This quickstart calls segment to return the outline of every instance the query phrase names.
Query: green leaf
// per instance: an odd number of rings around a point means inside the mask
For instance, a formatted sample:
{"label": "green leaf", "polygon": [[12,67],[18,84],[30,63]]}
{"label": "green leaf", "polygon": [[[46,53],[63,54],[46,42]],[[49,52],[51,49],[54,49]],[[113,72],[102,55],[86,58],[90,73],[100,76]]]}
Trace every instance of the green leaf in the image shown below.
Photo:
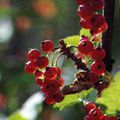
{"label": "green leaf", "polygon": [[8,117],[8,120],[28,120],[24,118],[23,118],[19,112],[20,111],[13,113]]}
{"label": "green leaf", "polygon": [[64,38],[64,42],[69,46],[78,46],[80,40],[80,36],[79,35],[75,35],[73,36],[72,36]]}
{"label": "green leaf", "polygon": [[84,29],[83,27],[80,31],[80,36],[84,35],[85,36],[89,36],[91,39],[92,36],[89,29]]}
{"label": "green leaf", "polygon": [[[53,106],[56,108],[56,107],[60,109],[61,110],[67,107],[79,102],[80,104],[81,99],[85,99],[86,97],[87,95],[88,96],[89,93],[90,98],[89,96],[89,98],[87,97],[88,99],[91,99],[92,98],[93,99],[91,96],[90,95],[93,95],[93,89],[88,89],[90,90],[85,90],[79,93],[65,96],[65,98],[61,103],[57,103]],[[92,93],[91,94],[91,92],[92,92]],[[94,93],[95,93],[95,92],[94,91]],[[94,94],[94,96],[95,96],[95,95]]]}
{"label": "green leaf", "polygon": [[107,108],[106,113],[109,114],[114,115],[112,114],[117,114],[117,111],[120,111],[120,72],[116,74],[114,78],[114,80],[109,87],[110,88],[105,89],[103,92],[101,97],[97,99],[97,101],[96,102],[100,104],[102,104],[106,106],[107,106]]}

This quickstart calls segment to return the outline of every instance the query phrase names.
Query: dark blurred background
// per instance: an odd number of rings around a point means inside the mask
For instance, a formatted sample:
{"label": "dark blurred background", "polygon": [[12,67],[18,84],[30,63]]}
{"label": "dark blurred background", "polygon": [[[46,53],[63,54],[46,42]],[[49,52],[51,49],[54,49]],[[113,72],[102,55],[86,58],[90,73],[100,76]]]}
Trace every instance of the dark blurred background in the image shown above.
{"label": "dark blurred background", "polygon": [[[27,75],[24,71],[24,64],[26,60],[26,54],[29,48],[36,48],[40,49],[40,43],[42,40],[49,39],[53,40],[56,44],[60,38],[64,38],[68,36],[75,35],[79,34],[80,27],[79,22],[79,17],[76,16],[77,6],[75,0],[0,0],[0,116],[0,120],[4,120],[6,115],[7,117],[17,110],[21,108],[24,102],[34,93],[40,91],[34,81],[34,77],[31,75]],[[115,27],[114,32],[113,45],[112,49],[113,53],[113,57],[116,61],[114,72],[120,70],[120,46],[119,48],[120,42],[120,7],[119,0],[116,0],[116,8],[114,20]],[[19,118],[14,120],[23,120]]]}

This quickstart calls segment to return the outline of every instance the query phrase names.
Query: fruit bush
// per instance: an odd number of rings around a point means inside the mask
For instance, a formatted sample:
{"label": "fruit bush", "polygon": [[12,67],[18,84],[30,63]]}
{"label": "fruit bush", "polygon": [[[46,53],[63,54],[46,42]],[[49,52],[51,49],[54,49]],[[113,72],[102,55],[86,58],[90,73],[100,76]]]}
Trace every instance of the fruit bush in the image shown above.
{"label": "fruit bush", "polygon": [[[110,1],[106,0],[76,0],[78,7],[77,14],[80,19],[81,30],[80,31],[80,36],[72,36],[59,40],[57,48],[54,44],[52,40],[45,40],[41,42],[40,50],[34,48],[29,50],[27,55],[28,61],[25,66],[26,73],[30,74],[34,74],[36,83],[40,88],[44,95],[44,102],[50,105],[53,105],[54,108],[58,108],[61,110],[71,105],[76,104],[80,105],[80,109],[84,114],[81,120],[118,120],[120,119],[117,113],[117,106],[111,110],[110,103],[111,96],[107,94],[117,82],[113,83],[112,82],[111,72],[114,61],[111,56],[111,49],[113,30],[113,25],[114,9],[115,1],[113,0]],[[74,81],[70,84],[65,84],[65,80],[62,76],[63,74],[62,65],[59,64],[63,57],[68,60],[69,59],[74,63],[74,67],[78,70],[74,75]],[[102,109],[102,105],[107,106],[108,114],[104,113]],[[63,60],[65,61],[61,63],[63,64],[67,60]],[[111,84],[114,84],[112,87]],[[113,115],[108,115],[111,114]]]}

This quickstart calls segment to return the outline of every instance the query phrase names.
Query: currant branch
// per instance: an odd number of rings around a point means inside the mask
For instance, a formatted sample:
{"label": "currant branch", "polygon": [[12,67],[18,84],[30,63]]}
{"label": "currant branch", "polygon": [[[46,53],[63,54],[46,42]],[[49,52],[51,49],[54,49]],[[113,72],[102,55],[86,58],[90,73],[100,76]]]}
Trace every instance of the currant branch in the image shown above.
{"label": "currant branch", "polygon": [[64,40],[60,40],[59,43],[59,44],[61,51],[59,52],[63,52],[63,54],[67,56],[67,58],[71,59],[73,62],[74,60],[74,62],[77,67],[77,69],[81,69],[89,71],[88,70],[88,69],[86,65],[82,62],[80,58],[78,58],[74,55],[75,54],[70,51],[70,47],[67,47],[65,43],[64,44]]}

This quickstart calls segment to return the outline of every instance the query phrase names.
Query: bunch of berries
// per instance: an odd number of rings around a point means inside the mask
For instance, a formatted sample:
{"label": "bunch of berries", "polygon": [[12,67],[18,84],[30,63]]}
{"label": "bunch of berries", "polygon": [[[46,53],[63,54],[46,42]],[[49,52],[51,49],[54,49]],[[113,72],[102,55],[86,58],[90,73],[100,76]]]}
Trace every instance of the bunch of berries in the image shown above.
{"label": "bunch of berries", "polygon": [[110,117],[104,114],[103,113],[98,107],[97,109],[97,106],[92,102],[87,103],[84,107],[85,113],[86,111],[86,115],[84,119],[85,120],[120,120],[120,118],[116,116],[112,116]]}
{"label": "bunch of berries", "polygon": [[78,6],[79,4],[78,9],[78,16],[82,17],[81,18],[80,23],[83,28],[90,29],[91,34],[93,35],[103,32],[107,30],[108,26],[106,22],[105,17],[97,13],[97,11],[102,10],[104,7],[104,0],[77,0]]}
{"label": "bunch of berries", "polygon": [[[46,56],[42,56],[39,50],[35,49],[30,49],[27,56],[29,61],[26,63],[25,67],[25,71],[29,74],[33,74],[35,75],[36,83],[38,84],[42,91],[45,95],[45,102],[49,104],[54,104],[55,102],[59,102],[63,100],[64,97],[60,91],[60,88],[64,85],[64,81],[61,76],[62,72],[62,71],[59,67],[51,66],[47,57]],[[47,41],[43,41],[41,45],[41,48],[43,52],[48,54],[54,49],[54,45],[52,41],[50,40],[45,40]]]}

